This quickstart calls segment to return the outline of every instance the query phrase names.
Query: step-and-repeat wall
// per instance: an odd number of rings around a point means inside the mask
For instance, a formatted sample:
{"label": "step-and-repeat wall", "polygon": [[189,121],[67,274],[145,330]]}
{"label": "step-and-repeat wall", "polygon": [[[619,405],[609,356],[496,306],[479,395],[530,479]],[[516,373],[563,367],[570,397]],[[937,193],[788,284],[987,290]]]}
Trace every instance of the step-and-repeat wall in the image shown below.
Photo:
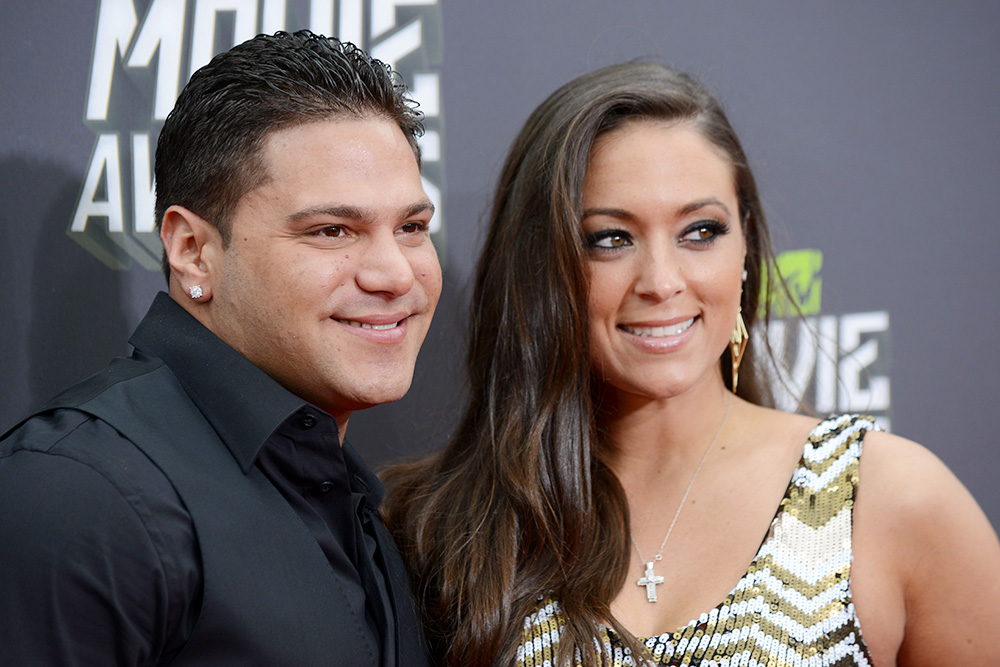
{"label": "step-and-repeat wall", "polygon": [[95,0],[73,3],[12,0],[0,14],[0,432],[59,390],[130,350],[125,341],[164,279],[158,269],[160,244],[153,230],[151,161],[159,128],[188,76],[215,53],[260,32],[306,28],[359,43],[402,73],[426,115],[424,186],[440,210],[433,232],[445,269],[445,293],[407,398],[352,417],[350,438],[375,466],[427,451],[447,438],[462,402],[461,364],[468,286],[493,185],[506,149],[530,111],[560,84],[593,68],[635,58],[650,58],[690,71],[723,101],[754,165],[790,289],[805,319],[778,319],[765,335],[786,358],[781,405],[794,409],[802,398],[819,412],[868,411],[894,432],[923,443],[939,455],[975,494],[995,525],[1000,524],[1000,451],[995,442],[1000,427],[1000,230],[995,196],[1000,186],[1000,4],[926,0],[871,3],[811,2],[505,0]]}

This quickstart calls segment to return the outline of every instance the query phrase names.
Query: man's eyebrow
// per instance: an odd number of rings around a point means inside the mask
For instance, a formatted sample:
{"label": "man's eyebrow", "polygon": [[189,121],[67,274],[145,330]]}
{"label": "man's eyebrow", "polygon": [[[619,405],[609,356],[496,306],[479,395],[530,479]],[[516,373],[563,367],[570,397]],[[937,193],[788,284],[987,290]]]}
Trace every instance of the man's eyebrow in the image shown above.
{"label": "man's eyebrow", "polygon": [[410,218],[425,213],[433,214],[436,210],[434,205],[430,200],[425,200],[413,204],[401,210],[400,219]]}
{"label": "man's eyebrow", "polygon": [[[377,219],[376,213],[370,209],[349,205],[335,205],[331,206],[321,206],[311,207],[297,211],[288,216],[289,221],[297,222],[318,217],[332,217],[353,220],[363,223],[370,224]],[[404,219],[428,212],[432,214],[436,209],[431,201],[424,200],[399,209],[397,219]]]}
{"label": "man's eyebrow", "polygon": [[342,218],[361,221],[370,221],[373,217],[370,212],[358,207],[347,205],[321,205],[302,209],[293,213],[288,216],[289,221],[294,222],[302,221],[320,217],[331,217]]}

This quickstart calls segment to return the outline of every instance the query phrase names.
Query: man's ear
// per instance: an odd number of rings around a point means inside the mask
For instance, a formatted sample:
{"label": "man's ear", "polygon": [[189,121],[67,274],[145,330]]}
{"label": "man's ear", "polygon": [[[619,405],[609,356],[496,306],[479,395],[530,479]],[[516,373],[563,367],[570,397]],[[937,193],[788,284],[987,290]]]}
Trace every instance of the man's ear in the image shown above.
{"label": "man's ear", "polygon": [[200,216],[186,208],[174,204],[165,211],[161,225],[160,236],[171,268],[170,283],[170,294],[178,301],[183,294],[183,301],[193,300],[200,303],[208,302],[211,298],[214,279],[221,268],[222,250],[222,240],[218,229]]}

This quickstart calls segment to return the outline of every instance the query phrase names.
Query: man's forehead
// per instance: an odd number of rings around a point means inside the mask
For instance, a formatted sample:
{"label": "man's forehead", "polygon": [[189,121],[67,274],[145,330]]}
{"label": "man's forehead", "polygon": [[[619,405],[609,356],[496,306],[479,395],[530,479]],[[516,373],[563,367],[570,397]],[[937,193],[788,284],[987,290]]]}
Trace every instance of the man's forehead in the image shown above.
{"label": "man's forehead", "polygon": [[316,119],[275,129],[265,136],[258,158],[258,177],[253,185],[241,198],[240,205],[256,208],[270,204],[283,207],[282,217],[292,222],[324,217],[352,219],[364,222],[433,214],[434,206],[424,189],[416,158],[400,128],[391,120],[381,117],[336,117]]}
{"label": "man's forehead", "polygon": [[265,136],[259,155],[260,167],[267,179],[290,176],[295,177],[320,168],[363,176],[366,170],[377,174],[387,168],[420,173],[419,161],[399,126],[390,120],[380,117],[332,117],[279,128],[272,131]]}
{"label": "man's forehead", "polygon": [[336,143],[347,144],[375,135],[385,138],[392,136],[394,140],[409,144],[401,128],[392,119],[379,115],[355,115],[333,114],[328,116],[308,117],[286,122],[269,129],[262,137],[262,153],[281,149],[282,145],[291,142],[296,136],[306,134],[314,138],[320,135],[326,137],[325,141],[331,145]]}

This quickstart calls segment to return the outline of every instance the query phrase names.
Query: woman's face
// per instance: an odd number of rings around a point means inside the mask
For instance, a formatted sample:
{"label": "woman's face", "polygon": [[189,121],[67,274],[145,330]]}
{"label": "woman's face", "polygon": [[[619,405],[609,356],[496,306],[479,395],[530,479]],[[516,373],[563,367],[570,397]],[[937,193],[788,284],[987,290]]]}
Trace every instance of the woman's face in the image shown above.
{"label": "woman's face", "polygon": [[672,398],[699,387],[723,384],[718,362],[734,327],[740,302],[746,246],[741,226],[732,166],[727,157],[687,122],[634,121],[598,137],[593,146],[583,188],[583,230],[588,242],[590,287],[589,296],[589,326],[592,370],[607,390],[653,399]]}

